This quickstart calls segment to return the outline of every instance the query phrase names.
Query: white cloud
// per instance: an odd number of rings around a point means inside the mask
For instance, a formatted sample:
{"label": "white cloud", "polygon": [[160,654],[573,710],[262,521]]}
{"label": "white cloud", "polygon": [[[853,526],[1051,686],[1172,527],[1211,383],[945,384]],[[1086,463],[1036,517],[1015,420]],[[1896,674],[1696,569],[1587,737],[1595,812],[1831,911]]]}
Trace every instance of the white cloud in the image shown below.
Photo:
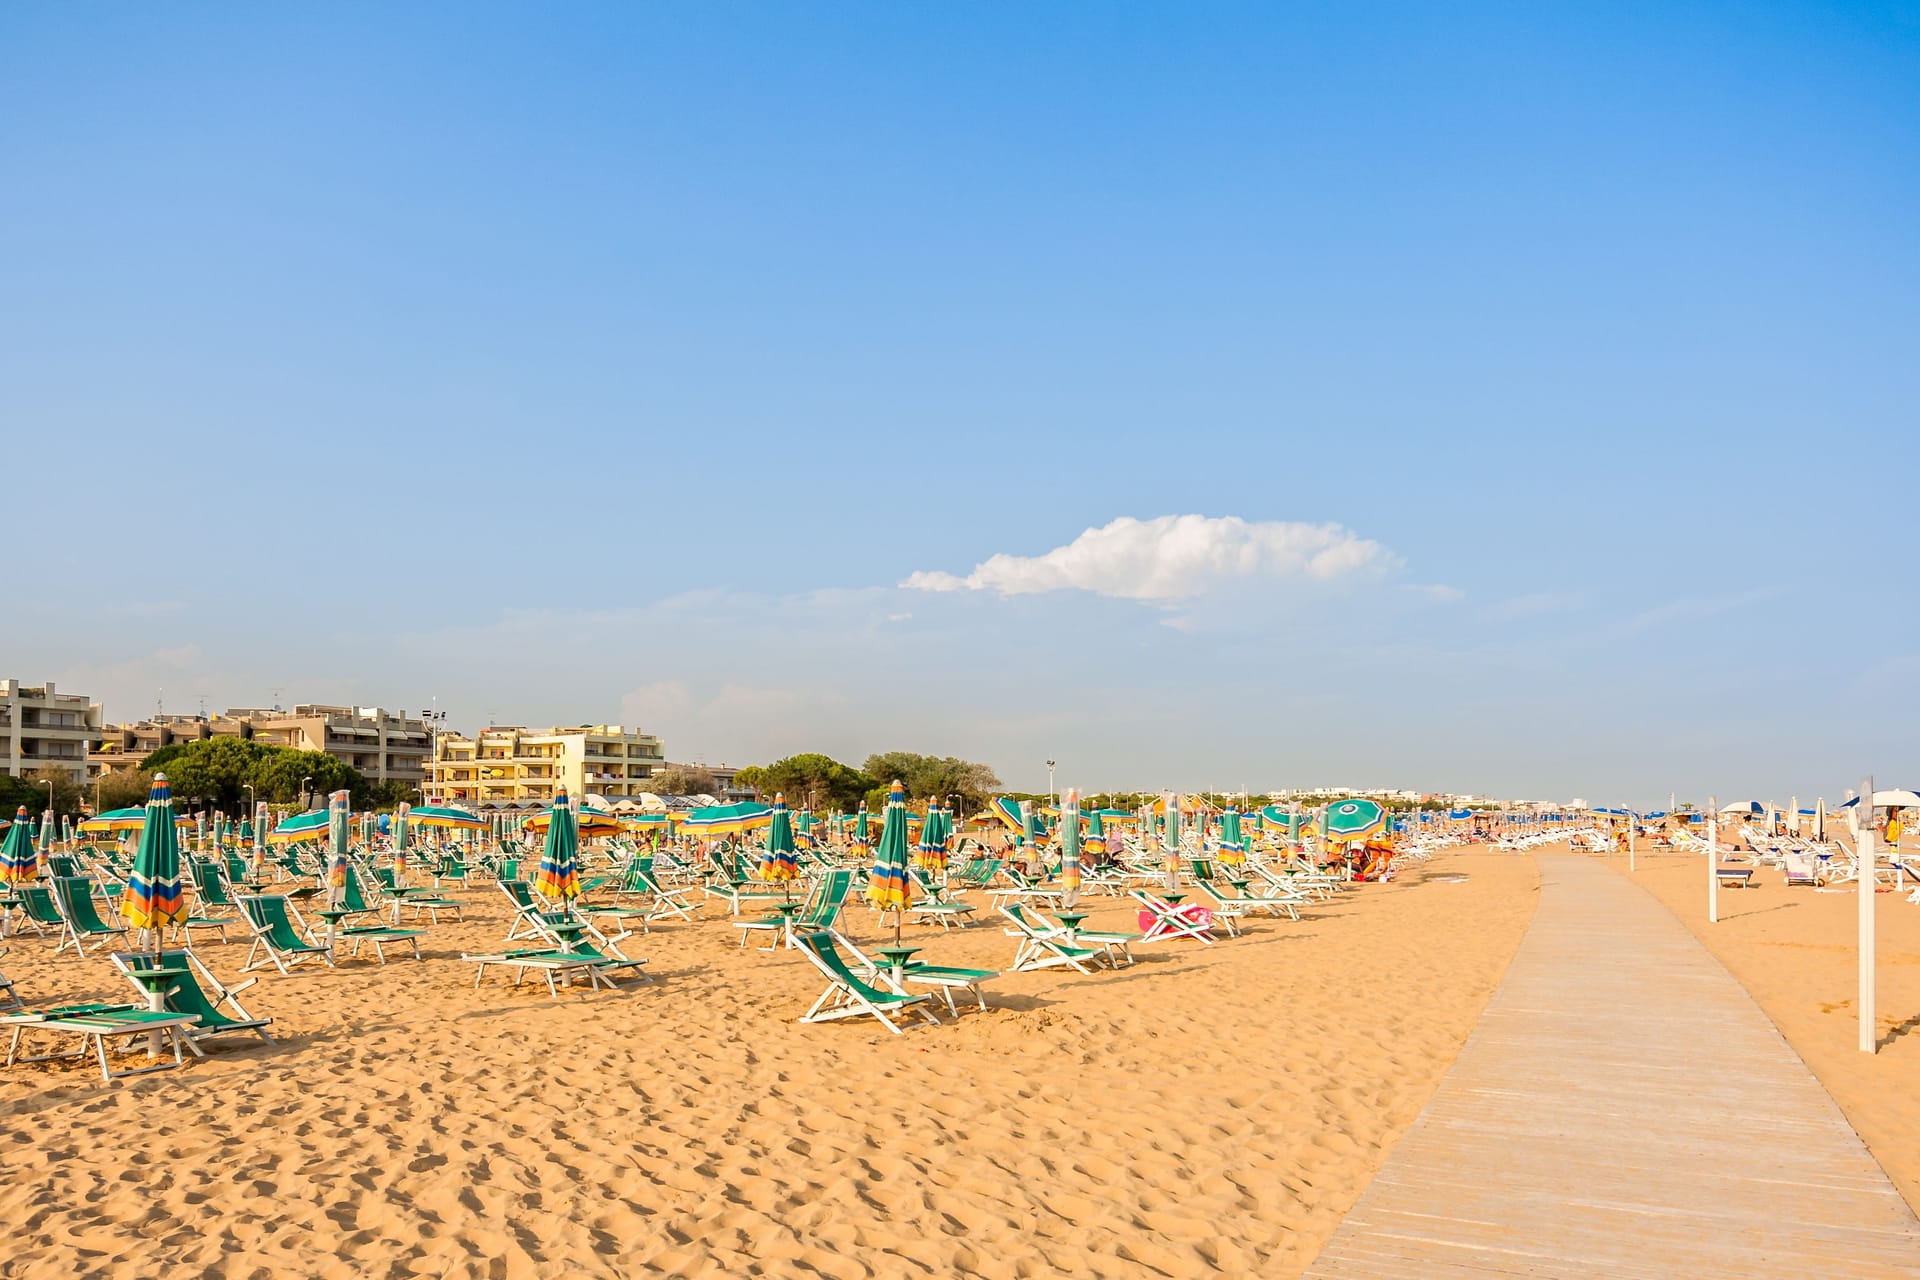
{"label": "white cloud", "polygon": [[1141,520],[1124,516],[1101,528],[1090,528],[1069,543],[1038,556],[994,555],[964,577],[941,571],[915,571],[900,585],[922,591],[991,590],[1007,596],[1075,589],[1125,599],[1160,601],[1190,598],[1230,582],[1260,578],[1301,578],[1324,580],[1397,566],[1399,559],[1377,542],[1359,537],[1340,525],[1279,521],[1250,522],[1236,517],[1181,515]]}

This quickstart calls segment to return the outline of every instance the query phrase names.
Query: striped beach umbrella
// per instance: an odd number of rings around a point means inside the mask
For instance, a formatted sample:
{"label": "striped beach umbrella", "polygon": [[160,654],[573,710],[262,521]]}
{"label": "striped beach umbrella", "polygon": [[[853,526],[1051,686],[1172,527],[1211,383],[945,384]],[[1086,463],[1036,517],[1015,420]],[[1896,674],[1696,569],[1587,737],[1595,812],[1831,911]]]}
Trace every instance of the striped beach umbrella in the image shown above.
{"label": "striped beach umbrella", "polygon": [[994,798],[990,803],[988,811],[1003,822],[1016,835],[1025,835],[1026,822],[1021,803],[1003,796]]}
{"label": "striped beach umbrella", "polygon": [[1062,812],[1059,830],[1061,853],[1061,866],[1059,878],[1062,906],[1070,911],[1078,901],[1081,881],[1081,837],[1078,792],[1073,788],[1068,788],[1062,798]]}
{"label": "striped beach umbrella", "polygon": [[256,805],[251,839],[256,874],[263,870],[271,825],[269,808],[265,802],[261,802]]}
{"label": "striped beach umbrella", "polygon": [[43,814],[39,829],[39,853],[44,858],[52,853],[56,828],[55,813],[49,808]]}
{"label": "striped beach umbrella", "polygon": [[31,838],[31,827],[25,807],[20,806],[0,845],[0,883],[15,885],[30,882],[38,877],[39,858]]}
{"label": "striped beach umbrella", "polygon": [[1362,840],[1384,831],[1387,825],[1387,813],[1383,806],[1373,799],[1351,798],[1328,805],[1323,833],[1329,841],[1342,843]]}
{"label": "striped beach umbrella", "polygon": [[898,942],[905,911],[911,902],[911,886],[908,872],[909,850],[904,785],[896,779],[891,785],[879,847],[870,871],[866,899],[878,912],[894,912]]}
{"label": "striped beach umbrella", "polygon": [[143,828],[122,899],[121,910],[133,930],[151,930],[151,943],[157,952],[161,943],[161,929],[184,921],[187,913],[182,883],[178,838],[168,779],[164,773],[155,774],[146,808],[153,819]]}
{"label": "striped beach umbrella", "polygon": [[579,896],[580,888],[577,870],[578,840],[573,812],[567,801],[567,794],[563,786],[557,791],[546,833],[534,887],[542,896],[568,903]]}
{"label": "striped beach umbrella", "polygon": [[735,835],[740,835],[763,829],[772,822],[772,806],[751,802],[742,802],[733,804],[709,806],[691,811],[679,825],[689,834],[712,840]]}
{"label": "striped beach umbrella", "polygon": [[398,805],[391,825],[394,875],[396,884],[403,883],[406,872],[411,832],[410,812],[412,805],[403,801]]}
{"label": "striped beach umbrella", "polygon": [[410,817],[416,826],[423,828],[436,828],[481,833],[489,829],[487,820],[466,809],[449,805],[421,805],[412,809]]}
{"label": "striped beach umbrella", "polygon": [[1179,861],[1181,854],[1181,809],[1178,794],[1170,793],[1165,797],[1165,864],[1166,890],[1177,891],[1179,882]]}
{"label": "striped beach umbrella", "polygon": [[916,851],[916,861],[927,872],[944,872],[947,864],[947,854],[942,835],[940,813],[937,803],[929,800]]}
{"label": "striped beach umbrella", "polygon": [[872,848],[870,829],[870,813],[864,798],[860,803],[855,817],[850,851],[857,856],[865,856]]}
{"label": "striped beach umbrella", "polygon": [[1246,843],[1243,836],[1241,815],[1235,807],[1229,806],[1221,816],[1218,849],[1218,858],[1223,865],[1238,866],[1246,862]]}
{"label": "striped beach umbrella", "polygon": [[1038,859],[1041,855],[1041,848],[1047,838],[1043,820],[1030,802],[1022,801],[1019,805],[1022,821],[1022,834],[1034,858]]}
{"label": "striped beach umbrella", "polygon": [[809,807],[804,806],[794,815],[794,826],[796,835],[812,835],[815,821],[814,815]]}
{"label": "striped beach umbrella", "polygon": [[783,793],[777,793],[767,828],[764,849],[755,873],[764,881],[789,884],[799,875],[794,834],[790,816]]}
{"label": "striped beach umbrella", "polygon": [[325,839],[329,832],[330,817],[329,810],[319,809],[294,815],[284,820],[272,829],[268,838],[274,843],[286,844]]}
{"label": "striped beach umbrella", "polygon": [[1108,848],[1103,811],[1096,809],[1090,812],[1084,846],[1087,851],[1101,858],[1105,857]]}
{"label": "striped beach umbrella", "polygon": [[330,901],[334,909],[339,909],[345,897],[350,853],[351,827],[350,791],[338,790],[330,794],[328,812],[328,852],[327,883]]}

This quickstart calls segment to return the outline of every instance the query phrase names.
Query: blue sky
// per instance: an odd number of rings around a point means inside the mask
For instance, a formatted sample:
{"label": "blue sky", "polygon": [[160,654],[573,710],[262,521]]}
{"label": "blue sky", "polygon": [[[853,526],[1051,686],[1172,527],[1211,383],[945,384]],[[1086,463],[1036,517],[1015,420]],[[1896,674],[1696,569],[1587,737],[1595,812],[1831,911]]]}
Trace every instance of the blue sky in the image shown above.
{"label": "blue sky", "polygon": [[1920,389],[1920,6],[1203,6],[679,6],[0,9],[0,415],[9,447],[13,582],[0,672],[95,693],[113,716],[288,698],[447,706],[455,724],[637,719],[679,756],[739,762],[797,749],[939,751],[989,760],[1011,785],[1042,786],[1048,756],[1079,786],[1387,784],[1568,798],[1837,794],[1863,771],[1920,780],[1914,449]]}

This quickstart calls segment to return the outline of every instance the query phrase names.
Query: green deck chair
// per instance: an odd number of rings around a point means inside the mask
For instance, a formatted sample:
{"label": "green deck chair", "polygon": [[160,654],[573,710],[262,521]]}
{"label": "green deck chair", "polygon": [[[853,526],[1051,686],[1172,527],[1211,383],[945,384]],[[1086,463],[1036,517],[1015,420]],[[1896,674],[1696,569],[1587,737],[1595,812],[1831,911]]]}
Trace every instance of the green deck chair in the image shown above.
{"label": "green deck chair", "polygon": [[[236,1032],[253,1032],[269,1043],[274,1040],[265,1029],[273,1019],[252,1017],[238,1002],[238,994],[259,981],[255,977],[230,988],[222,985],[191,950],[162,951],[157,958],[151,952],[124,952],[111,955],[112,962],[143,992],[147,989],[132,978],[131,974],[156,969],[183,969],[187,973],[175,978],[164,999],[168,1011],[195,1014],[200,1021],[188,1031],[196,1040]],[[227,1005],[232,1014],[221,1011]],[[216,994],[210,1000],[209,989]]]}

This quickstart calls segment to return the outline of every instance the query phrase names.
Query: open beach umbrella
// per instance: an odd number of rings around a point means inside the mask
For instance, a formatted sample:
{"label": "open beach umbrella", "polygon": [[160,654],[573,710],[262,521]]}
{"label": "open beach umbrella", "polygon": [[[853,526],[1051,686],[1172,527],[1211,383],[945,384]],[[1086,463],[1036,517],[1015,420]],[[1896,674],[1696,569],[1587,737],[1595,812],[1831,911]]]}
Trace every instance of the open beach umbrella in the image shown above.
{"label": "open beach umbrella", "polygon": [[1059,878],[1062,906],[1071,911],[1077,903],[1081,882],[1081,842],[1078,791],[1068,787],[1062,798],[1063,811],[1059,828],[1061,863]]}
{"label": "open beach umbrella", "polygon": [[422,828],[436,828],[474,832],[485,832],[488,828],[487,820],[466,809],[449,805],[420,805],[412,810],[410,816],[415,825]]}
{"label": "open beach umbrella", "polygon": [[4,841],[0,841],[0,883],[15,885],[30,882],[38,877],[38,855],[31,839],[31,829],[25,806],[20,806],[15,818],[7,830]]}
{"label": "open beach umbrella", "polygon": [[916,861],[927,872],[945,872],[947,857],[941,831],[940,811],[936,802],[929,800],[926,815],[921,827],[919,842],[916,848]]}
{"label": "open beach umbrella", "polygon": [[788,886],[798,875],[798,864],[790,815],[782,793],[777,793],[767,828],[763,855],[756,870],[760,879]]}
{"label": "open beach umbrella", "polygon": [[[621,829],[621,820],[608,812],[583,809],[574,816],[576,836],[582,839],[610,836],[618,833]],[[552,810],[546,810],[524,819],[520,824],[521,830],[544,833],[552,820]]]}
{"label": "open beach umbrella", "polygon": [[149,931],[152,948],[157,952],[161,945],[161,929],[184,921],[187,913],[182,883],[178,839],[168,779],[164,773],[155,774],[146,808],[153,818],[143,829],[122,899],[121,910],[133,930]]}
{"label": "open beach umbrella", "polygon": [[563,787],[558,789],[548,823],[534,887],[543,896],[569,903],[580,894],[577,866],[578,840],[573,812],[567,801],[567,793]]}
{"label": "open beach umbrella", "polygon": [[866,899],[878,911],[895,913],[896,945],[899,941],[905,911],[911,902],[911,887],[908,873],[909,849],[904,785],[896,779],[891,785],[879,847],[870,871]]}
{"label": "open beach umbrella", "polygon": [[325,838],[329,832],[330,810],[322,809],[301,813],[287,818],[272,829],[269,838],[274,843],[285,844]]}
{"label": "open beach umbrella", "polygon": [[1026,830],[1026,820],[1020,803],[1003,796],[994,798],[990,803],[988,812],[1002,821],[1014,834],[1024,834]]}
{"label": "open beach umbrella", "polygon": [[[80,824],[79,831],[83,834],[90,835],[106,833],[138,832],[144,827],[148,810],[144,805],[108,811],[85,820]],[[185,815],[175,813],[173,820],[177,826],[191,824],[192,819]]]}
{"label": "open beach umbrella", "polygon": [[[1920,794],[1910,789],[1900,788],[1876,788],[1873,794],[1871,804],[1873,808],[1890,808],[1895,809],[1920,807]],[[1860,797],[1856,796],[1837,807],[1844,810],[1856,808],[1860,803]],[[1728,812],[1725,807],[1721,812]]]}
{"label": "open beach umbrella", "polygon": [[765,828],[772,821],[772,807],[755,802],[742,802],[733,804],[709,806],[691,811],[680,824],[687,834],[709,839],[744,834]]}
{"label": "open beach umbrella", "polygon": [[1328,841],[1347,842],[1362,840],[1384,831],[1387,825],[1387,812],[1377,801],[1361,798],[1351,798],[1331,804],[1327,809],[1324,830]]}

